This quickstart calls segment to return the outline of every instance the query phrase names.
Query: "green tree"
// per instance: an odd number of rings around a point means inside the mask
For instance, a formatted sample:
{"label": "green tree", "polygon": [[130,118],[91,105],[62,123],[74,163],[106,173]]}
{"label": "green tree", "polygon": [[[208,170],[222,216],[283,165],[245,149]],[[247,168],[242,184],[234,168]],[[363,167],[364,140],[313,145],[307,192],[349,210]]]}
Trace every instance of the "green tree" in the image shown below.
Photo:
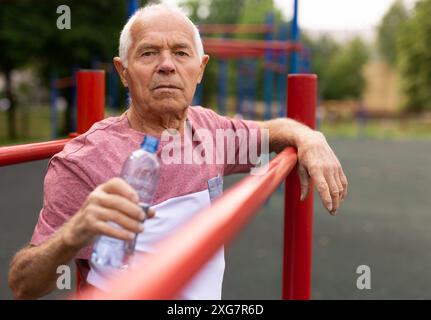
{"label": "green tree", "polygon": [[36,1],[28,0],[24,0],[11,4],[1,4],[0,9],[0,72],[3,73],[5,80],[5,96],[9,101],[10,105],[7,118],[8,126],[8,135],[10,139],[17,139],[16,116],[17,100],[12,88],[12,72],[17,69],[21,68],[37,61],[37,56],[42,47],[39,36],[45,33],[44,24],[40,20],[35,13],[35,5]]}
{"label": "green tree", "polygon": [[[37,0],[17,0],[0,6],[0,70],[6,77],[6,95],[11,103],[8,121],[10,138],[16,138],[15,118],[16,100],[12,91],[11,76],[12,71],[31,64],[35,71],[39,73],[43,79],[45,84],[49,83],[50,75],[54,73],[60,77],[72,76],[73,68],[92,68],[96,62],[107,63],[112,63],[112,59],[117,53],[119,34],[122,27],[127,19],[127,0],[94,0],[90,1],[76,0],[46,0],[42,2]],[[71,12],[71,29],[58,30],[56,22],[60,15],[56,12],[59,5],[68,5]],[[67,108],[65,123],[63,134],[70,132],[71,108]],[[72,99],[72,91],[64,92],[70,107]],[[140,3],[145,4],[147,0]]]}
{"label": "green tree", "polygon": [[368,50],[363,41],[358,38],[355,38],[341,49],[338,53],[333,56],[329,63],[327,71],[327,86],[325,90],[323,98],[326,99],[356,99],[360,98],[365,87],[366,83],[362,71],[363,67],[368,59]]}
{"label": "green tree", "polygon": [[308,34],[302,33],[302,40],[305,46],[309,48],[311,52],[311,71],[318,75],[319,83],[318,90],[319,88],[319,96],[324,98],[328,97],[327,96],[326,92],[332,88],[327,88],[334,84],[328,80],[328,75],[329,67],[329,63],[341,48],[340,44],[339,44],[332,38],[328,35],[324,34],[316,39],[312,39],[306,35]]}
{"label": "green tree", "polygon": [[377,41],[379,51],[382,56],[390,65],[395,66],[397,58],[397,47],[396,49],[397,36],[400,30],[400,26],[408,19],[408,12],[404,5],[402,0],[397,0],[390,8],[383,18],[378,27],[377,34],[378,32]]}
{"label": "green tree", "polygon": [[431,20],[431,0],[422,0],[417,3],[413,11],[411,18],[407,20],[400,30],[397,44],[398,52],[398,67],[401,77],[401,83],[403,91],[406,96],[406,107],[410,110],[414,111],[431,110]]}
{"label": "green tree", "polygon": [[[111,64],[113,57],[117,55],[119,34],[127,18],[127,1],[107,0],[78,1],[74,0],[49,0],[40,6],[41,15],[50,25],[49,31],[43,39],[43,54],[40,58],[39,69],[46,82],[53,73],[60,77],[72,76],[74,68],[95,68],[98,63]],[[56,12],[56,8],[61,4],[68,5],[71,11],[72,25],[71,30],[61,30],[56,28],[56,21],[59,16]],[[65,114],[64,125],[61,134],[66,134],[72,130],[71,125],[73,94],[73,90],[64,90],[63,94],[69,103]]]}

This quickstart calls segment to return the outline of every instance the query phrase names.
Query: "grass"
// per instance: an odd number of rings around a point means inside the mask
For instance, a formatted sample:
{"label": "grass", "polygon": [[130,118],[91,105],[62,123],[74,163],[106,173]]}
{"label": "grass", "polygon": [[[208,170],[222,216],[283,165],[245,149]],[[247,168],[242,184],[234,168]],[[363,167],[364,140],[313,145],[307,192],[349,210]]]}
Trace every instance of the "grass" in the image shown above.
{"label": "grass", "polygon": [[[19,144],[51,140],[51,132],[50,109],[48,106],[34,106],[30,108],[17,108],[16,125],[18,134],[16,139],[9,139],[7,133],[8,129],[7,114],[6,112],[0,112],[0,146],[12,145]],[[63,125],[64,111],[59,111],[57,117],[60,129]],[[115,110],[106,109],[105,114],[106,117],[118,114]],[[58,140],[64,136],[57,136]]]}
{"label": "grass", "polygon": [[358,138],[362,138],[384,140],[414,140],[418,139],[420,140],[431,139],[431,123],[425,119],[415,118],[417,119],[376,119],[370,120],[366,125],[360,126],[356,121],[343,121],[331,123],[323,123],[319,129],[327,136],[331,138],[347,138],[351,139]]}

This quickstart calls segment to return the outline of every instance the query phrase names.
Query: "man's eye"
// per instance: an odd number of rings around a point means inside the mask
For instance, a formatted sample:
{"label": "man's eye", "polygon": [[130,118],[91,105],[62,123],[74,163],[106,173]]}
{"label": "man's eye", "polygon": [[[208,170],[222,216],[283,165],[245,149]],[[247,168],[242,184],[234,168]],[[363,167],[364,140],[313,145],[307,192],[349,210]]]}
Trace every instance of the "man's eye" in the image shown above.
{"label": "man's eye", "polygon": [[181,56],[187,56],[188,54],[186,52],[182,51],[178,51],[177,50],[176,55]]}
{"label": "man's eye", "polygon": [[156,53],[153,51],[146,51],[148,52],[144,52],[140,55],[143,56],[144,56],[148,57],[153,55]]}

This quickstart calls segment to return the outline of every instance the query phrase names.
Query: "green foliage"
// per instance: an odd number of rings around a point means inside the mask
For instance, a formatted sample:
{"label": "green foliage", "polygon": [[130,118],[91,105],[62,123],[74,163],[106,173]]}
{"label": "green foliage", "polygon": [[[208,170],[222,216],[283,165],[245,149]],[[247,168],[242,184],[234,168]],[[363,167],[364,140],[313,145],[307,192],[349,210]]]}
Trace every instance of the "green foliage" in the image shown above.
{"label": "green foliage", "polygon": [[431,110],[431,18],[431,0],[422,0],[417,3],[411,16],[402,27],[400,31],[397,44],[398,58],[398,66],[401,77],[403,90],[406,96],[406,107],[410,110],[414,111]]}
{"label": "green foliage", "polygon": [[318,87],[320,96],[325,98],[328,88],[335,84],[328,81],[328,77],[329,63],[341,48],[341,45],[339,44],[328,35],[323,35],[314,40],[310,39],[304,32],[302,35],[302,40],[305,46],[311,50],[311,68],[312,72],[318,75],[319,83]]}
{"label": "green foliage", "polygon": [[402,1],[403,0],[397,0],[391,7],[385,15],[380,23],[378,27],[377,46],[378,44],[379,51],[382,56],[389,64],[393,66],[396,64],[397,56],[396,44],[397,42],[397,36],[400,30],[401,25],[408,19],[408,13]]}
{"label": "green foliage", "polygon": [[[53,72],[60,77],[66,77],[71,76],[74,68],[91,68],[94,62],[111,63],[113,58],[117,53],[119,33],[127,18],[127,2],[123,0],[93,0],[89,1],[77,0],[19,0],[0,5],[0,72],[4,72],[6,79],[6,95],[11,102],[9,122],[11,138],[17,135],[14,128],[15,118],[14,111],[16,105],[10,82],[11,71],[26,66],[30,66],[39,74],[46,86]],[[59,5],[68,5],[71,12],[71,30],[65,29],[61,30],[57,28],[57,20],[60,15],[56,12]],[[70,104],[72,99],[70,91],[65,95]],[[147,1],[141,1],[143,5]],[[70,128],[64,128],[65,132]],[[66,116],[70,117],[69,111]]]}
{"label": "green foliage", "polygon": [[[70,75],[74,65],[79,65],[87,68],[91,66],[92,61],[110,62],[117,51],[119,32],[127,17],[126,1],[110,0],[94,0],[90,1],[74,0],[46,0],[42,2],[35,0],[20,0],[9,4],[1,5],[0,10],[0,19],[1,23],[0,36],[1,47],[0,54],[0,66],[11,66],[14,70],[24,64],[33,63],[41,70],[54,70],[61,75]],[[60,30],[55,26],[59,16],[56,12],[57,7],[62,4],[70,6],[71,12],[72,29],[68,30]]]}
{"label": "green foliage", "polygon": [[368,59],[368,50],[363,41],[358,38],[356,38],[346,45],[340,50],[329,60],[329,64],[327,68],[325,78],[327,86],[323,94],[323,99],[357,99],[361,98],[362,93],[366,85],[362,70]]}

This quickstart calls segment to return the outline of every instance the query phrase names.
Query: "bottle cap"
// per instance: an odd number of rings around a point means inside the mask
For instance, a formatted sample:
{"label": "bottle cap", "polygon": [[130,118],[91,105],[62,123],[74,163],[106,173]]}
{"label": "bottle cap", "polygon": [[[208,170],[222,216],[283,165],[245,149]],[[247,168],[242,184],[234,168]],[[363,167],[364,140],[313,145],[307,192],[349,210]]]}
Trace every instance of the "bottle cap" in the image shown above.
{"label": "bottle cap", "polygon": [[142,144],[141,143],[141,148],[142,148],[146,151],[152,153],[156,153],[156,152],[158,148],[159,140],[156,138],[152,136],[146,135]]}

